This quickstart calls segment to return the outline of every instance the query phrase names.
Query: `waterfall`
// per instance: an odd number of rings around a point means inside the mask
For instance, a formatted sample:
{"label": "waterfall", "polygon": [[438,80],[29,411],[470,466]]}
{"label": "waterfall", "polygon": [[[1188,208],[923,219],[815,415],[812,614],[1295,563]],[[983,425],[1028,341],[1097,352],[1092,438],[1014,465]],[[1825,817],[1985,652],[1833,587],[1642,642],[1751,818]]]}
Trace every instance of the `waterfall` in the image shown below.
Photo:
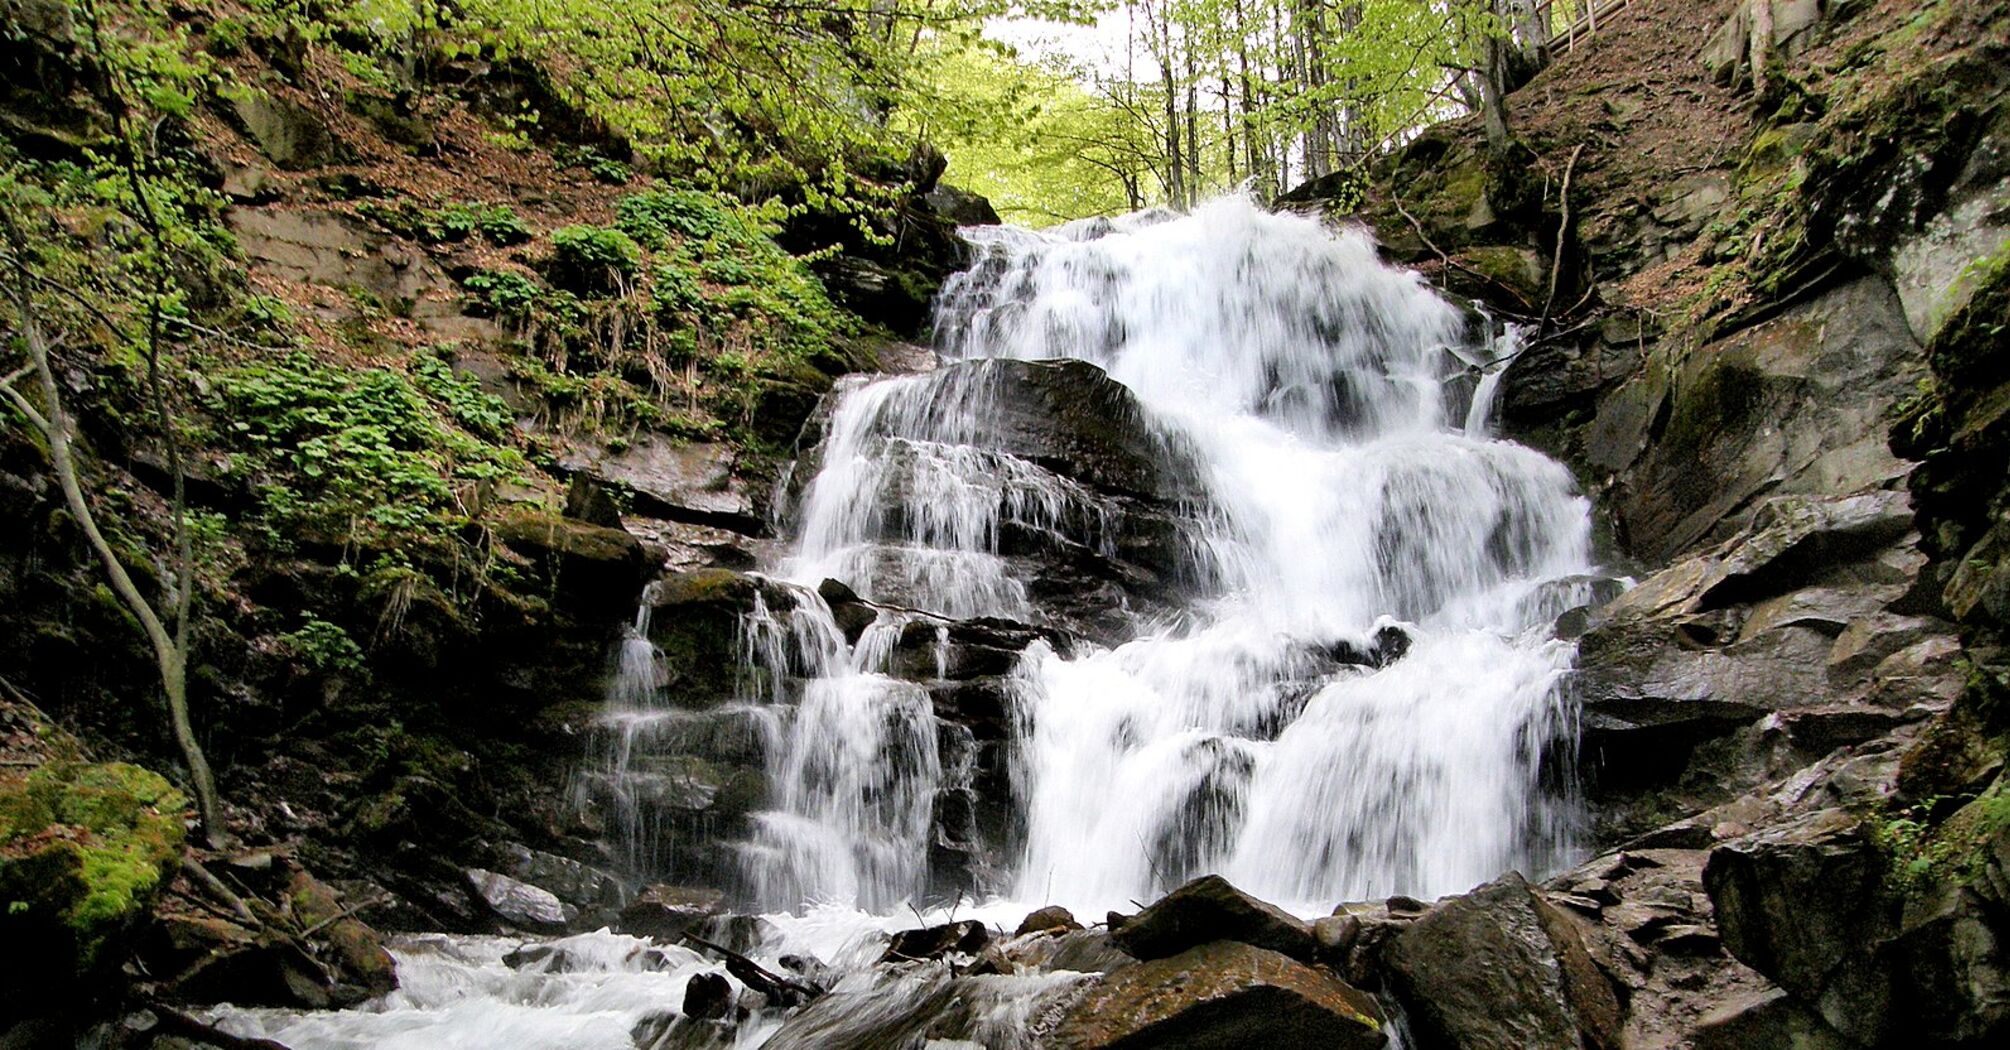
{"label": "waterfall", "polygon": [[[1037,233],[1007,228],[969,229],[978,260],[943,289],[937,341],[952,373],[859,381],[845,388],[797,509],[794,549],[774,571],[804,586],[838,577],[870,599],[954,617],[1042,618],[1000,537],[1015,527],[1107,552],[1114,515],[1106,497],[999,446],[996,420],[1011,416],[982,361],[1072,359],[1094,363],[1134,394],[1148,425],[1208,507],[1192,520],[1207,587],[1176,617],[1136,617],[1129,637],[1064,655],[1036,643],[1015,673],[1013,782],[1024,834],[1013,881],[995,892],[1091,909],[1146,898],[1200,872],[1219,871],[1256,895],[1323,909],[1339,898],[1459,892],[1506,869],[1549,870],[1568,843],[1570,800],[1544,777],[1544,757],[1575,738],[1570,709],[1557,688],[1572,651],[1549,637],[1550,591],[1590,570],[1588,508],[1565,467],[1487,432],[1490,405],[1514,337],[1489,344],[1469,318],[1410,274],[1382,266],[1368,237],[1228,197],[1183,216],[1155,212]],[[924,753],[926,698],[847,662],[814,680],[771,765],[786,801],[764,825],[761,880],[801,899],[833,897],[881,906],[917,885],[916,871],[860,857],[832,866],[826,841],[875,832],[918,847],[915,802],[943,773]],[[1391,628],[1410,640],[1406,656],[1377,668],[1319,658],[1337,644],[1365,648]]]}
{"label": "waterfall", "polygon": [[[1563,466],[1489,433],[1492,404],[1519,334],[1494,337],[1411,275],[1381,265],[1368,238],[1228,198],[1182,216],[1160,211],[1048,230],[969,229],[978,257],[939,299],[939,345],[949,364],[929,375],[848,379],[785,499],[789,549],[711,610],[737,624],[737,673],[687,705],[651,637],[652,590],[619,648],[593,756],[577,782],[582,805],[604,814],[633,877],[682,879],[695,862],[767,914],[750,953],[772,969],[812,955],[841,975],[821,1014],[757,1010],[736,1028],[733,1045],[864,1045],[908,1025],[947,1017],[984,1046],[1033,1046],[1037,1016],[1074,994],[1082,973],[960,975],[945,967],[875,968],[887,930],[960,916],[1009,929],[1032,905],[1062,903],[1081,915],[1126,908],[1205,871],[1305,915],[1348,899],[1461,892],[1512,867],[1536,876],[1558,866],[1570,844],[1573,710],[1558,687],[1573,655],[1549,625],[1607,584],[1590,573],[1588,508]],[[212,1013],[232,1031],[319,1050],[367,1046],[630,1047],[668,1023],[690,976],[723,969],[691,950],[601,931],[543,942],[553,954],[526,962],[517,938],[411,937],[393,943],[403,987],[362,1009],[331,1013],[222,1007]],[[735,762],[760,764],[761,807],[730,844],[690,828],[702,758],[727,733]],[[919,908],[981,808],[1011,825],[963,874],[985,900]],[[985,701],[982,742],[961,697],[974,689]]]}

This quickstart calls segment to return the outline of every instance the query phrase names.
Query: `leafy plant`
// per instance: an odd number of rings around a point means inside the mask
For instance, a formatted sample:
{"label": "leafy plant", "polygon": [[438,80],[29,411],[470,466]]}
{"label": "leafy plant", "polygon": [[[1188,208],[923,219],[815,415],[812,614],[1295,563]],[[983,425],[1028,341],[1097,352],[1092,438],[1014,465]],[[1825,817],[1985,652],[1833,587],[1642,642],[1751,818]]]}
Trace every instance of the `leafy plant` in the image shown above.
{"label": "leafy plant", "polygon": [[558,287],[585,296],[610,295],[624,288],[636,271],[641,259],[641,249],[634,239],[620,229],[573,224],[555,231],[552,236],[553,253],[546,267],[547,277]]}
{"label": "leafy plant", "polygon": [[365,668],[363,649],[340,626],[311,615],[299,629],[278,636],[276,642],[282,652],[314,674],[360,674]]}

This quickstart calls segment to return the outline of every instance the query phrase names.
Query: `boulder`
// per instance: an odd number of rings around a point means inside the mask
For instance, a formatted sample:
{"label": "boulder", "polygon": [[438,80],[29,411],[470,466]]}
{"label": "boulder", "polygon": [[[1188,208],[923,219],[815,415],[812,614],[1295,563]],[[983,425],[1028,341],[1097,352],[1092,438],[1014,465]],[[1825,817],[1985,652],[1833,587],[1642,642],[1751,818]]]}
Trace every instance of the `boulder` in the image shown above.
{"label": "boulder", "polygon": [[610,873],[568,858],[532,849],[517,843],[507,843],[499,849],[502,873],[546,890],[564,902],[588,913],[619,907],[625,894],[618,879]]}
{"label": "boulder", "polygon": [[707,1020],[720,1020],[729,1016],[733,1009],[733,994],[731,984],[724,975],[715,973],[701,973],[693,976],[687,981],[682,1002],[682,1013],[689,1018]]}
{"label": "boulder", "polygon": [[[0,984],[18,1004],[56,1004],[85,989],[87,981],[112,975],[181,856],[187,801],[169,782],[153,772],[125,763],[80,764],[51,760],[23,776],[17,772],[0,773],[0,935],[7,947],[0,955]],[[0,1004],[0,1020],[12,1016],[11,1004]]]}
{"label": "boulder", "polygon": [[962,920],[936,926],[897,932],[892,935],[881,961],[905,961],[940,958],[951,953],[974,954],[984,949],[991,939],[990,930],[977,920]]}
{"label": "boulder", "polygon": [[1058,930],[1069,931],[1083,929],[1069,910],[1056,904],[1036,910],[1020,922],[1015,932],[1015,936],[1023,936],[1029,933]]}
{"label": "boulder", "polygon": [[553,584],[556,595],[567,604],[602,614],[609,608],[633,607],[650,570],[640,540],[620,529],[521,509],[498,516],[491,527],[496,538],[514,551],[533,560]]}
{"label": "boulder", "polygon": [[240,87],[228,93],[224,100],[226,116],[274,163],[288,170],[303,170],[322,166],[336,161],[339,148],[325,121],[319,114],[287,98],[249,87]]}
{"label": "boulder", "polygon": [[572,925],[578,914],[577,909],[560,901],[556,896],[545,890],[498,873],[482,869],[468,869],[466,875],[468,882],[481,902],[503,923],[519,929],[540,932],[562,932]]}
{"label": "boulder", "polygon": [[326,944],[321,956],[339,985],[348,985],[337,998],[357,1000],[389,992],[397,986],[395,962],[385,948],[380,934],[350,913],[338,894],[303,868],[294,867],[287,881],[286,894],[295,918],[304,928],[316,930],[316,938]]}
{"label": "boulder", "polygon": [[1308,924],[1274,906],[1241,892],[1218,875],[1208,875],[1187,883],[1127,920],[1112,936],[1115,945],[1135,957],[1148,960],[1169,957],[1210,942],[1234,941],[1308,961],[1314,957],[1318,947]]}
{"label": "boulder", "polygon": [[1859,818],[1841,809],[1823,809],[1719,845],[1711,853],[1703,877],[1725,949],[1818,1013],[1827,1023],[1856,1042],[1873,1045],[1892,1031],[1892,976],[1888,965],[1872,958],[1877,945],[1892,934],[1895,919],[1884,882],[1888,865]]}
{"label": "boulder", "polygon": [[1518,874],[1510,873],[1467,894],[1441,903],[1395,937],[1385,951],[1393,987],[1409,1014],[1421,1049],[1517,1050],[1527,1047],[1615,1050],[1620,1044],[1622,1013],[1615,990],[1593,962],[1573,921],[1548,903]]}
{"label": "boulder", "polygon": [[1092,989],[1066,1014],[1051,1043],[1077,1050],[1227,1050],[1259,1046],[1272,1050],[1370,1050],[1384,1046],[1383,1018],[1373,999],[1326,972],[1274,952],[1238,942],[1219,941],[1116,971]]}
{"label": "boulder", "polygon": [[671,942],[701,923],[724,912],[725,894],[715,889],[653,885],[646,888],[620,912],[618,932]]}
{"label": "boulder", "polygon": [[935,213],[959,226],[997,225],[1003,220],[988,199],[979,194],[939,182],[932,190],[922,196]]}

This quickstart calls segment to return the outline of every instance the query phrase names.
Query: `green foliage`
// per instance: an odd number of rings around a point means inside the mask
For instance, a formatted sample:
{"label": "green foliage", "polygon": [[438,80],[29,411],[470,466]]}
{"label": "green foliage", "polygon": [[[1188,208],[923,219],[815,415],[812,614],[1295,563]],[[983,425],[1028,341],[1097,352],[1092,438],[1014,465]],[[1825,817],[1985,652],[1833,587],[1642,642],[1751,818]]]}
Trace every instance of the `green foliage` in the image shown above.
{"label": "green foliage", "polygon": [[445,351],[435,348],[417,354],[414,361],[413,379],[418,388],[443,407],[451,419],[470,432],[492,441],[502,441],[514,422],[514,415],[502,399],[483,390],[477,380],[454,370]]}
{"label": "green foliage", "polygon": [[[550,91],[626,141],[647,168],[710,189],[753,190],[760,197],[786,187],[808,207],[855,213],[884,208],[901,188],[882,171],[885,156],[904,157],[911,142],[890,141],[884,116],[898,107],[927,108],[931,101],[916,85],[920,38],[972,36],[986,18],[1021,13],[1077,19],[1093,5],[1065,0],[889,0],[866,7],[832,0],[779,4],[707,0],[603,0],[590,4],[553,4],[545,0],[463,0],[454,4],[404,4],[388,0],[347,0],[333,6],[351,44],[387,63],[414,52],[541,67],[552,80]],[[604,182],[623,184],[631,177],[626,158],[582,153],[577,162]],[[543,114],[528,114],[500,134],[525,147]]]}
{"label": "green foliage", "polygon": [[494,316],[520,323],[526,321],[541,307],[547,305],[548,290],[531,278],[513,271],[479,271],[467,277],[463,283],[468,290],[476,295],[478,304]]}
{"label": "green foliage", "polygon": [[357,212],[390,232],[430,244],[458,243],[478,234],[495,245],[505,247],[525,243],[533,238],[535,232],[506,204],[486,204],[475,202],[456,202],[432,209],[423,209],[408,199],[389,204],[367,200],[357,206]]}
{"label": "green foliage", "polygon": [[278,636],[276,642],[283,653],[313,674],[361,675],[365,667],[363,650],[339,625],[311,616],[299,629]]}
{"label": "green foliage", "polygon": [[573,225],[557,229],[552,235],[553,254],[546,265],[546,276],[558,287],[584,296],[601,296],[613,294],[625,288],[639,266],[642,251],[634,239],[618,228]]}
{"label": "green foliage", "polygon": [[1950,799],[1933,798],[1871,822],[1871,837],[1888,856],[1893,883],[1906,894],[1919,895],[1949,883],[1965,884],[1980,876],[1987,863],[1990,842],[2010,826],[2010,794],[2000,782],[1941,820],[1933,816],[1950,808]]}
{"label": "green foliage", "polygon": [[249,468],[272,476],[263,488],[265,513],[276,526],[317,526],[345,534],[364,523],[381,529],[436,531],[453,528],[466,519],[455,498],[453,482],[499,477],[522,465],[520,456],[443,422],[442,414],[468,413],[478,424],[500,430],[495,409],[459,383],[442,362],[420,366],[433,372],[424,382],[447,393],[444,404],[429,397],[403,375],[386,369],[351,370],[318,362],[301,352],[278,360],[225,367],[214,373],[211,409],[229,424],[226,439],[240,444]]}

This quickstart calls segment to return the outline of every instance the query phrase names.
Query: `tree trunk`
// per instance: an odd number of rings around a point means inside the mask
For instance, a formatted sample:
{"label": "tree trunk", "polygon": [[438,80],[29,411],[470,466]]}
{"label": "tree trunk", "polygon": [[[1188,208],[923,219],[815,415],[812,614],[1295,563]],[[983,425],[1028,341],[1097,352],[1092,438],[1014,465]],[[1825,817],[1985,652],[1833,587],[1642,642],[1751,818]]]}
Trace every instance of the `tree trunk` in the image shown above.
{"label": "tree trunk", "polygon": [[1750,50],[1754,96],[1763,100],[1768,90],[1768,70],[1773,30],[1773,20],[1770,0],[1750,0],[1751,19]]}
{"label": "tree trunk", "polygon": [[[1484,67],[1481,75],[1483,124],[1489,148],[1496,152],[1505,151],[1508,142],[1509,134],[1505,109],[1506,84],[1509,41],[1504,21],[1497,24],[1487,36]],[[1497,1],[1494,12],[1501,13]]]}
{"label": "tree trunk", "polygon": [[[172,735],[189,769],[190,779],[205,837],[214,846],[223,843],[225,826],[211,768],[193,732],[186,697],[186,632],[178,629],[179,639],[171,635],[155,608],[146,600],[98,526],[84,493],[72,445],[72,423],[64,407],[45,338],[36,317],[20,245],[15,237],[16,271],[13,293],[30,362],[42,391],[47,412],[37,410],[11,386],[0,382],[0,390],[48,441],[51,463],[68,508],[108,573],[114,592],[141,625],[154,653],[169,711]],[[183,577],[177,586],[190,589],[194,581]]]}

